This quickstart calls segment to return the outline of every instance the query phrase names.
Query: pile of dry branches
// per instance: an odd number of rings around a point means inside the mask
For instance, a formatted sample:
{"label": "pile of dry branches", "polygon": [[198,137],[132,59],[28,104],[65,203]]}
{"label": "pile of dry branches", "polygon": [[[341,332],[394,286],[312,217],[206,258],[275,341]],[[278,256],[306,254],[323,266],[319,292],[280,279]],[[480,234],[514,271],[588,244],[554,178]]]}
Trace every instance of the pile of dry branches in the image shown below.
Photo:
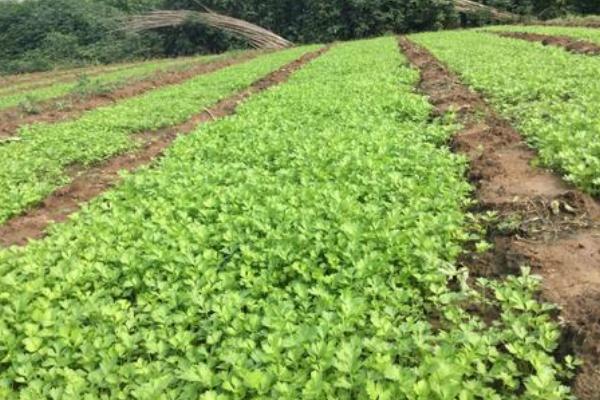
{"label": "pile of dry branches", "polygon": [[187,23],[197,23],[221,30],[229,33],[234,36],[248,41],[251,46],[262,49],[278,49],[292,47],[292,43],[270,31],[248,22],[216,13],[210,10],[203,12],[184,10],[161,10],[131,17],[126,22],[124,29],[131,32],[138,32],[165,27],[174,27],[183,25]]}
{"label": "pile of dry branches", "polygon": [[509,21],[516,20],[520,17],[518,15],[503,11],[501,11],[493,7],[487,6],[477,2],[469,0],[454,0],[455,5],[455,9],[460,12],[470,13],[477,12],[487,12],[494,18],[498,20],[505,21]]}

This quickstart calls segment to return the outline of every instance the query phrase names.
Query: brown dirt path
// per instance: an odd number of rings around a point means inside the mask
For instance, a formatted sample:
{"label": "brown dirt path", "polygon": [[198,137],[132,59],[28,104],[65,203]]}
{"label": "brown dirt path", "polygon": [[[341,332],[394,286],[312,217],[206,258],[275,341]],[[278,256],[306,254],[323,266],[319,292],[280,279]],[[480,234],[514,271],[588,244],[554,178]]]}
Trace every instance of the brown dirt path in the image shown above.
{"label": "brown dirt path", "polygon": [[330,47],[325,47],[319,50],[308,53],[278,70],[271,73],[240,92],[215,104],[182,124],[157,131],[149,131],[138,134],[137,138],[143,143],[142,148],[134,152],[114,157],[92,168],[74,174],[70,184],[57,190],[45,199],[41,204],[22,215],[14,217],[0,227],[0,246],[20,245],[26,245],[29,240],[45,237],[45,230],[50,223],[63,221],[80,209],[81,204],[94,198],[118,183],[121,171],[132,171],[153,161],[180,135],[191,133],[199,124],[204,123],[233,114],[239,104],[252,95],[286,81],[291,74],[327,51]]}
{"label": "brown dirt path", "polygon": [[562,48],[573,53],[579,54],[596,55],[600,54],[600,45],[587,41],[572,38],[564,36],[559,36],[521,32],[487,32],[489,33],[493,33],[499,36],[504,37],[524,40],[532,42],[538,42],[543,44]]}
{"label": "brown dirt path", "polygon": [[[206,62],[202,62],[190,68],[183,70],[162,71],[140,80],[136,80],[109,93],[81,97],[70,95],[43,102],[35,105],[39,112],[32,114],[27,114],[17,107],[0,111],[0,140],[13,136],[17,133],[19,127],[37,122],[50,123],[76,118],[86,111],[99,107],[109,105],[126,98],[137,96],[149,91],[162,87],[181,83],[198,75],[207,74],[237,64],[245,62],[265,53],[258,51],[247,52],[225,59]],[[67,105],[64,107],[57,107],[57,104]]]}
{"label": "brown dirt path", "polygon": [[470,159],[470,178],[475,187],[480,211],[498,211],[501,224],[490,231],[488,240],[495,245],[494,250],[484,255],[468,254],[463,261],[475,276],[501,277],[507,274],[518,272],[522,265],[530,265],[543,279],[543,297],[561,307],[561,317],[565,335],[561,351],[578,354],[585,363],[574,383],[574,391],[581,400],[598,400],[600,392],[600,206],[596,200],[574,188],[549,171],[532,167],[535,154],[524,142],[518,132],[492,110],[480,95],[472,91],[429,52],[405,38],[400,38],[400,46],[410,61],[421,73],[420,90],[425,93],[440,114],[455,110],[464,128],[454,137],[453,149]]}

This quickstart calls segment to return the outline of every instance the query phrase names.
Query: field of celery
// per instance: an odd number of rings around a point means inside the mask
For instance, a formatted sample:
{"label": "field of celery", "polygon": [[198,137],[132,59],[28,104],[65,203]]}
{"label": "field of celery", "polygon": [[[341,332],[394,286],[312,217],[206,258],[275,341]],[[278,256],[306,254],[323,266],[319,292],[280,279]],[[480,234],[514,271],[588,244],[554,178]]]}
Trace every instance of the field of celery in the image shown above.
{"label": "field of celery", "polygon": [[313,48],[305,47],[272,54],[207,75],[202,75],[179,84],[157,89],[136,97],[126,99],[113,105],[88,111],[78,119],[52,124],[41,123],[24,127],[20,132],[22,140],[0,146],[0,185],[3,189],[0,195],[0,222],[23,211],[26,207],[41,200],[60,185],[66,183],[69,178],[65,173],[65,168],[74,164],[86,165],[125,151],[135,146],[134,134],[149,129],[154,130],[183,122],[202,109],[246,86],[265,74],[278,68]]}
{"label": "field of celery", "polygon": [[[578,187],[596,196],[600,194],[600,110],[597,106],[600,102],[600,58],[568,53],[562,49],[545,46],[516,39],[503,38],[484,32],[466,31],[414,34],[411,39],[424,46],[459,75],[473,88],[485,94],[497,110],[514,122],[533,148],[537,149],[540,164],[554,169]],[[558,32],[562,28],[544,27],[526,30],[530,27],[514,27],[514,31]],[[593,31],[591,28],[564,28]]]}
{"label": "field of celery", "polygon": [[[555,358],[561,335],[554,307],[539,300],[540,279],[524,267],[519,274],[499,280],[471,278],[459,258],[470,248],[486,249],[487,244],[470,211],[474,203],[466,158],[452,151],[451,138],[460,128],[454,115],[434,116],[432,104],[416,89],[420,78],[392,37],[338,43],[280,83],[240,103],[234,115],[199,125],[190,135],[181,136],[152,164],[128,174],[115,186],[87,204],[65,222],[51,226],[46,237],[21,247],[0,248],[0,399],[144,399],[220,400],[237,399],[426,399],[547,400],[574,399],[569,384],[576,363],[570,355]],[[471,86],[485,94],[495,108],[515,124],[538,153],[540,164],[552,168],[593,196],[600,194],[600,58],[574,55],[558,49],[475,31],[412,34],[410,38],[431,51]],[[0,142],[0,225],[30,210],[72,179],[68,169],[74,165],[84,168],[137,149],[136,134],[175,126],[322,45],[315,45],[274,52],[99,108],[67,121],[22,126],[17,141]],[[29,90],[23,81],[0,92],[0,108],[15,105],[29,95],[39,99],[60,96],[74,84],[45,77],[50,85]],[[97,76],[107,82],[191,62],[182,60],[122,68]]]}

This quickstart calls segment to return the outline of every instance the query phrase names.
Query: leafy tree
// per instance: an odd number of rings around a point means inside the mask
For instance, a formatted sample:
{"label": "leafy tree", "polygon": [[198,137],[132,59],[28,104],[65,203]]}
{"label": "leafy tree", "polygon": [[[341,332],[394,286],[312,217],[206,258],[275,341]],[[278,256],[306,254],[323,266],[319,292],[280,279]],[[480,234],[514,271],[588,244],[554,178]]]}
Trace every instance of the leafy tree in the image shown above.
{"label": "leafy tree", "polygon": [[[0,3],[0,71],[9,72],[31,71],[51,68],[56,65],[73,65],[97,62],[113,62],[125,59],[151,56],[162,53],[162,45],[158,46],[158,37],[152,33],[142,36],[116,32],[121,18],[125,15],[124,11],[116,7],[117,2],[123,7],[127,6],[128,1],[104,0],[31,0],[19,3]],[[145,7],[149,8],[152,1],[148,0]]]}
{"label": "leafy tree", "polygon": [[582,0],[574,2],[573,7],[577,12],[584,13],[600,14],[600,0]]}
{"label": "leafy tree", "polygon": [[533,15],[542,18],[553,18],[564,14],[568,12],[587,13],[600,13],[600,0],[479,0],[479,2],[488,5],[520,14],[527,15]]}
{"label": "leafy tree", "polygon": [[[297,43],[327,42],[375,36],[390,32],[411,32],[456,26],[459,22],[463,25],[479,25],[489,22],[489,15],[462,15],[460,21],[454,9],[453,0],[197,0],[25,0],[21,2],[0,2],[0,73],[49,69],[55,66],[66,66],[98,62],[105,63],[137,58],[222,51],[245,46],[243,42],[221,32],[195,24],[174,28],[167,28],[141,34],[127,34],[117,31],[121,20],[129,14],[138,13],[153,9],[202,9],[202,5],[219,12],[259,24]],[[600,0],[477,0],[482,3],[519,14],[550,18],[572,11],[583,13],[600,12]]]}
{"label": "leafy tree", "polygon": [[[326,42],[339,39],[343,40],[373,36],[389,32],[402,32],[426,29],[438,29],[452,22],[455,18],[452,2],[447,0],[334,0],[325,2],[320,0],[248,0],[244,1],[228,0],[206,0],[201,4],[216,11],[253,22],[272,30],[295,42]],[[165,0],[164,4],[165,8],[182,9],[200,9],[199,4],[194,0]],[[189,36],[199,32],[197,27],[183,32]],[[199,39],[190,37],[190,43]]]}

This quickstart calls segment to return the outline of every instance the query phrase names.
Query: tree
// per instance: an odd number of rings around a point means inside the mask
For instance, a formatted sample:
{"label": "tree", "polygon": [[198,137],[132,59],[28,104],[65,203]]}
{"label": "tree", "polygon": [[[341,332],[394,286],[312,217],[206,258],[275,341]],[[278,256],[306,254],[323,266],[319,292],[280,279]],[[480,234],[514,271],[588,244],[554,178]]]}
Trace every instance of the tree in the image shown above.
{"label": "tree", "polygon": [[18,72],[48,69],[56,65],[75,65],[98,62],[106,63],[127,59],[154,55],[162,52],[162,48],[157,49],[157,35],[151,34],[143,37],[115,32],[120,25],[119,19],[126,14],[112,3],[120,2],[125,6],[126,0],[30,0],[22,2],[0,3],[0,72]]}

